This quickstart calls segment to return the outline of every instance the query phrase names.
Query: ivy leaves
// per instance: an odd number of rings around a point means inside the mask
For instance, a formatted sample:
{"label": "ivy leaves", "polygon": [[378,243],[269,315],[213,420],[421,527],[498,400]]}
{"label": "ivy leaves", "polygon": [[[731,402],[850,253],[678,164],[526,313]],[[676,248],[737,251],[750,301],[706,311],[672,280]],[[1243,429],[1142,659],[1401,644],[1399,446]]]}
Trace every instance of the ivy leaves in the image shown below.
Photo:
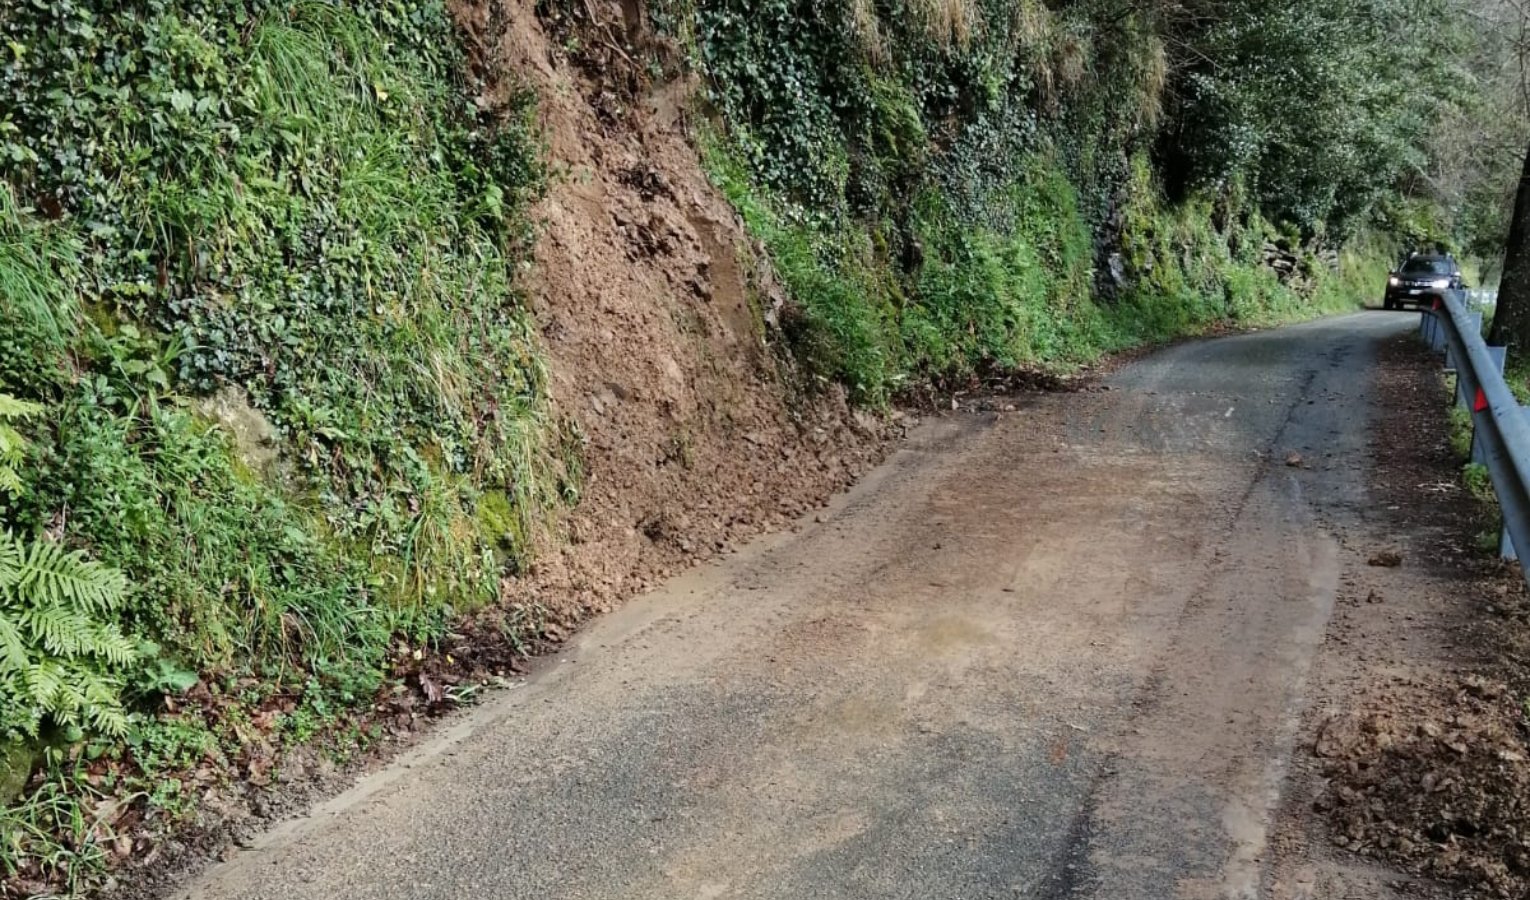
{"label": "ivy leaves", "polygon": [[[138,588],[99,621],[120,619],[164,647],[164,660],[128,659],[107,639],[90,645],[70,610],[96,616],[85,595],[32,596],[88,561],[53,558],[53,581],[16,580],[4,602],[51,609],[15,629],[63,668],[78,664],[132,681],[168,660],[209,677],[232,671],[296,672],[324,690],[360,697],[376,687],[388,638],[396,629],[424,637],[458,611],[493,598],[504,569],[528,557],[537,527],[569,486],[533,337],[512,282],[529,231],[526,210],[546,181],[531,95],[517,92],[491,115],[473,105],[457,33],[442,1],[147,0],[135,3],[0,0],[0,246],[0,388],[47,408],[29,452],[6,461],[4,484],[28,491],[0,498],[1,522],[24,547],[45,528],[131,576]],[[25,680],[10,685],[42,705],[101,693],[66,679]],[[484,496],[505,498],[505,527],[491,534],[477,514]]]}
{"label": "ivy leaves", "polygon": [[[0,114],[0,221],[11,193],[56,227],[30,227],[23,235],[74,238],[80,265],[63,275],[105,324],[70,345],[28,339],[23,350],[37,365],[4,364],[19,376],[13,388],[39,398],[69,389],[57,375],[67,354],[112,383],[100,396],[122,398],[124,414],[144,395],[203,394],[237,383],[285,440],[303,491],[323,500],[326,530],[428,568],[440,564],[453,593],[492,597],[494,577],[477,546],[413,547],[418,534],[468,535],[479,489],[514,490],[525,499],[524,531],[558,499],[541,472],[528,470],[524,436],[541,434],[546,408],[542,377],[511,286],[513,259],[529,232],[524,210],[545,181],[529,95],[516,95],[501,116],[479,113],[466,95],[457,39],[443,4],[238,0],[98,5],[58,0],[17,5],[0,20],[0,38],[23,49],[0,59],[0,90],[17,99]],[[8,247],[0,231],[0,278],[23,268],[3,265]],[[451,521],[419,522],[417,510],[429,507]],[[423,500],[443,490],[454,502],[430,505]],[[40,296],[32,309],[69,308]]]}
{"label": "ivy leaves", "polygon": [[698,4],[695,11],[700,60],[711,78],[714,95],[729,121],[736,125],[738,142],[753,168],[769,186],[787,193],[810,209],[840,209],[848,165],[840,130],[842,109],[856,103],[865,84],[840,84],[860,50],[852,43],[842,4],[820,4],[798,0],[767,0],[759,3],[723,0]]}

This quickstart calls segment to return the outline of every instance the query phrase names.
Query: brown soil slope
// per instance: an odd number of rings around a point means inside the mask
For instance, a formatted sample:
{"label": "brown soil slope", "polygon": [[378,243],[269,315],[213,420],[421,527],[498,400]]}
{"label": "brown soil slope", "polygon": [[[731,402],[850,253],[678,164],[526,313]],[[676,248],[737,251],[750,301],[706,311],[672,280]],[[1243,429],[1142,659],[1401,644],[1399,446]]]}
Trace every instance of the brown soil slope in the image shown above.
{"label": "brown soil slope", "polygon": [[580,504],[531,577],[506,583],[507,599],[538,603],[563,623],[581,619],[650,584],[662,573],[714,554],[739,537],[782,524],[852,481],[879,452],[881,425],[855,415],[838,392],[803,393],[798,374],[775,345],[774,320],[783,296],[730,205],[708,181],[688,137],[685,113],[692,85],[682,77],[653,82],[630,61],[653,46],[637,3],[588,3],[576,60],[548,34],[529,0],[454,4],[485,86],[481,103],[493,106],[511,90],[535,90],[555,176],[549,194],[534,211],[541,227],[526,285],[548,357],[555,401],[583,429],[588,480]]}

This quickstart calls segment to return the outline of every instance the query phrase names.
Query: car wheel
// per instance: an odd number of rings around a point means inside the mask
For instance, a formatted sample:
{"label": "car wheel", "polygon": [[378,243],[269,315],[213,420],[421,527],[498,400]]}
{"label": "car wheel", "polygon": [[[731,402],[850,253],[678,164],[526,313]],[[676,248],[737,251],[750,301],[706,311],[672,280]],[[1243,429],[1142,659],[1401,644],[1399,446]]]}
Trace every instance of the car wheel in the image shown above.
{"label": "car wheel", "polygon": [[1397,309],[1397,303],[1391,297],[1385,297],[1383,305],[1384,310],[1390,311]]}

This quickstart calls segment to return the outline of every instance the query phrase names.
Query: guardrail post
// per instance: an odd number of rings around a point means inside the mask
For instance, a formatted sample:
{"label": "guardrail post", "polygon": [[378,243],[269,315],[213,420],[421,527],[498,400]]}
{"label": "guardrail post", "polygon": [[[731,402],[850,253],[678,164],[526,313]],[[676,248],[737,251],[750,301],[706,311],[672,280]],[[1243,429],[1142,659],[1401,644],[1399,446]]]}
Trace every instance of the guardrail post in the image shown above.
{"label": "guardrail post", "polygon": [[[1500,558],[1506,561],[1519,561],[1520,557],[1506,518],[1500,528]],[[1497,350],[1495,362],[1500,366],[1500,372],[1505,363],[1506,348],[1488,347],[1490,354]],[[1530,424],[1530,406],[1521,405],[1520,410],[1526,422]],[[1474,428],[1473,457],[1472,462],[1479,462],[1476,456],[1477,440],[1477,433]],[[1486,460],[1481,461],[1485,464]]]}
{"label": "guardrail post", "polygon": [[1489,355],[1497,367],[1498,372],[1502,374],[1506,371],[1507,347],[1502,347],[1488,346],[1487,349]]}
{"label": "guardrail post", "polygon": [[1447,336],[1441,318],[1441,313],[1437,310],[1430,313],[1433,321],[1430,338],[1431,349],[1437,352],[1445,351],[1448,346]]}

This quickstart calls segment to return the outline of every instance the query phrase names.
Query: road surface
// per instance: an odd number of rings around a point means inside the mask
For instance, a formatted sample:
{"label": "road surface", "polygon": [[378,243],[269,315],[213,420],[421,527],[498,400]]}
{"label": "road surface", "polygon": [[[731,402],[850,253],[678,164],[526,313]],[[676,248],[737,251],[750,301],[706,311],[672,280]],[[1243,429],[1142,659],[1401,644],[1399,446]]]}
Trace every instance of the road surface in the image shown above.
{"label": "road surface", "polygon": [[1312,669],[1345,565],[1333,529],[1365,506],[1372,365],[1377,345],[1416,324],[1416,315],[1369,313],[1175,347],[1132,364],[1105,381],[1109,390],[1019,397],[1014,412],[954,414],[925,422],[890,461],[814,522],[687,576],[594,624],[535,676],[459,721],[445,734],[304,820],[278,830],[176,895],[213,900],[424,900],[428,898],[1058,898],[1250,898],[1267,895],[1270,834]]}

